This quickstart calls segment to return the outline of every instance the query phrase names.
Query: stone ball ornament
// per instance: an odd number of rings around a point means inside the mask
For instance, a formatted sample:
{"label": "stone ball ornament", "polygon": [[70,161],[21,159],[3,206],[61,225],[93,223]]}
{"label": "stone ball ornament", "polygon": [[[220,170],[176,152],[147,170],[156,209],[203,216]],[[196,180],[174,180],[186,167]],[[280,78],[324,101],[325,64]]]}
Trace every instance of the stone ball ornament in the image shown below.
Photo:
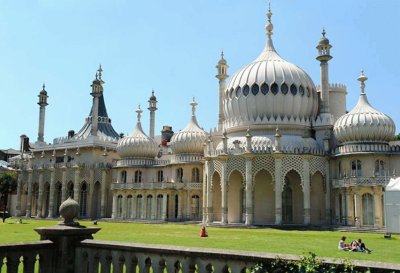
{"label": "stone ball ornament", "polygon": [[79,223],[74,221],[75,218],[77,218],[79,211],[79,207],[80,209],[78,202],[73,199],[70,197],[62,203],[59,208],[60,215],[64,220],[64,222],[60,224],[62,225],[71,226],[79,226]]}

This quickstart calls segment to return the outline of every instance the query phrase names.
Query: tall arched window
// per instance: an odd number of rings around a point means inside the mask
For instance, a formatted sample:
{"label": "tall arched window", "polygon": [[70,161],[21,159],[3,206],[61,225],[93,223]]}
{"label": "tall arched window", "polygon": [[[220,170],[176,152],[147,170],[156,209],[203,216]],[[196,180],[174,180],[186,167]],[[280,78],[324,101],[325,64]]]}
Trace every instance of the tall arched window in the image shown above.
{"label": "tall arched window", "polygon": [[[68,194],[68,196],[72,198],[72,199],[76,198],[74,196],[74,184],[71,180],[68,184],[67,188]],[[75,200],[78,202],[79,202],[79,200]],[[66,200],[61,200],[64,201]]]}
{"label": "tall arched window", "polygon": [[142,183],[142,171],[138,170],[135,171],[134,182],[140,183],[141,181]]}
{"label": "tall arched window", "polygon": [[146,219],[151,219],[152,215],[152,207],[153,197],[152,195],[148,195],[147,197],[146,204]]}
{"label": "tall arched window", "polygon": [[192,195],[191,210],[191,216],[193,220],[197,220],[199,218],[200,214],[200,199],[199,195]]}
{"label": "tall arched window", "polygon": [[362,195],[362,211],[363,215],[362,222],[363,225],[374,225],[374,199],[372,194],[367,193]]}
{"label": "tall arched window", "polygon": [[375,176],[384,176],[385,174],[385,170],[384,165],[385,165],[383,160],[376,160],[375,163],[375,170],[374,172]]}
{"label": "tall arched window", "polygon": [[178,168],[176,171],[177,182],[183,182],[183,168]]}
{"label": "tall arched window", "polygon": [[127,198],[126,216],[127,218],[131,218],[132,214],[132,195],[128,195]]}
{"label": "tall arched window", "polygon": [[163,172],[164,171],[160,170],[157,172],[157,182],[163,182],[164,181]]}
{"label": "tall arched window", "polygon": [[198,168],[193,168],[192,171],[192,182],[199,182],[200,180],[200,172]]}
{"label": "tall arched window", "polygon": [[123,172],[122,170],[120,175],[121,181],[121,183],[126,183],[127,177],[127,173],[124,169]]}
{"label": "tall arched window", "polygon": [[351,176],[356,177],[361,177],[362,175],[362,168],[361,161],[359,160],[354,160],[352,161],[351,162]]}
{"label": "tall arched window", "polygon": [[80,216],[82,217],[86,217],[87,215],[87,186],[86,182],[83,182],[81,186],[80,193]]}
{"label": "tall arched window", "polygon": [[142,217],[142,212],[143,200],[143,196],[140,194],[139,194],[136,199],[136,217],[137,219],[141,219]]}

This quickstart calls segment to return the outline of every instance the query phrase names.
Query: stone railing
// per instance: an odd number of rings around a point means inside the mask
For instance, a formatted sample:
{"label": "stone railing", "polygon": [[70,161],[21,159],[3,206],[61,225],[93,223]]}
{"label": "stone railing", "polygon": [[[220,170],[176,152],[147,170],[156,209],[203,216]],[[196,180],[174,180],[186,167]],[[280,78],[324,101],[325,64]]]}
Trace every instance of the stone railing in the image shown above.
{"label": "stone railing", "polygon": [[[0,272],[15,273],[27,273],[34,272],[35,268],[38,268],[40,272],[55,272],[54,263],[55,248],[53,242],[45,240],[44,241],[25,243],[12,244],[0,245]],[[3,266],[7,268],[7,271],[2,271]]]}
{"label": "stone railing", "polygon": [[113,190],[118,190],[139,189],[143,189],[147,190],[154,189],[184,189],[182,188],[191,189],[197,189],[201,190],[202,188],[202,183],[188,182],[181,183],[177,182],[171,183],[173,182],[152,182],[130,183],[117,183],[113,182],[111,186],[112,191]]}
{"label": "stone railing", "polygon": [[337,188],[355,186],[385,186],[388,184],[391,177],[387,176],[383,176],[381,177],[351,177],[339,179],[334,179],[332,180],[332,184],[333,188]]}

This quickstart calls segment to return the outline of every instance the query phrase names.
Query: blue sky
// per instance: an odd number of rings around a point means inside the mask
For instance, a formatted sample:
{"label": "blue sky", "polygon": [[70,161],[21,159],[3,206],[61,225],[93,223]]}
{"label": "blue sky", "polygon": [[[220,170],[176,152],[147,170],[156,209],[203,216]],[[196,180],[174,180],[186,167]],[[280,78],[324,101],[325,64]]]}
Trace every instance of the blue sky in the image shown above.
{"label": "blue sky", "polygon": [[[185,127],[191,115],[190,101],[194,95],[199,104],[197,114],[200,125],[207,131],[217,125],[218,105],[218,85],[215,66],[223,49],[228,62],[230,75],[257,57],[266,44],[265,27],[268,2],[263,0],[201,0],[141,1],[119,0],[56,1],[50,0],[10,1],[0,0],[0,94],[2,110],[0,137],[0,149],[19,148],[19,135],[27,134],[33,142],[37,140],[38,114],[37,96],[44,81],[49,97],[46,113],[45,140],[52,143],[53,138],[67,135],[68,129],[79,130],[88,114],[91,106],[90,86],[99,64],[103,65],[104,92],[108,113],[117,132],[130,133],[135,125],[137,104],[147,109],[147,101],[153,88],[159,101],[156,116],[156,132],[160,131],[163,125],[171,125],[176,132]],[[366,89],[369,100],[374,107],[392,117],[400,132],[399,97],[399,31],[400,0],[347,0],[331,1],[309,0],[272,0],[274,32],[273,38],[275,47],[282,57],[304,69],[311,77],[315,84],[319,84],[319,64],[316,60],[316,46],[324,26],[333,47],[331,51],[333,58],[330,62],[330,82],[346,84],[348,88],[347,109],[351,110],[357,100],[360,91],[357,79],[362,67],[369,78]],[[143,128],[148,132],[148,111],[143,113]]]}

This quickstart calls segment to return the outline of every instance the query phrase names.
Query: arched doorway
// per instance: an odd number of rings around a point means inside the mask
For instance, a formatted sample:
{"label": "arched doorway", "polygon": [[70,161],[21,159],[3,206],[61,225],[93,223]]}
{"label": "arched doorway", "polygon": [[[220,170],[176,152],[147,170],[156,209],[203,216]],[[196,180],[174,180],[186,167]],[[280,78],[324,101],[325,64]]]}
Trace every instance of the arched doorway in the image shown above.
{"label": "arched doorway", "polygon": [[212,221],[221,221],[221,212],[222,212],[221,208],[222,202],[222,198],[221,193],[222,195],[221,186],[221,180],[219,174],[215,172],[212,178],[212,208],[213,212]]}
{"label": "arched doorway", "polygon": [[28,186],[27,188],[27,183],[24,183],[22,187],[21,198],[21,207],[20,211],[21,215],[25,215],[26,214],[27,202],[27,192]]}
{"label": "arched doorway", "polygon": [[284,180],[285,182],[282,193],[282,224],[303,224],[303,216],[304,210],[303,193],[301,183],[301,178],[297,172],[291,169],[286,175]]}
{"label": "arched doorway", "polygon": [[243,177],[240,172],[236,170],[231,173],[229,177],[228,184],[229,185],[227,194],[228,200],[228,223],[237,223],[241,222],[242,209],[243,199]]}
{"label": "arched doorway", "polygon": [[310,192],[311,219],[311,224],[318,225],[320,225],[326,223],[325,212],[325,199],[324,182],[324,178],[320,172],[318,172],[313,175],[311,179]]}
{"label": "arched doorway", "polygon": [[39,187],[37,183],[34,183],[32,187],[31,205],[31,216],[36,216],[37,214],[37,207],[38,201],[39,189],[38,189]]}
{"label": "arched doorway", "polygon": [[254,224],[256,225],[275,224],[275,196],[274,185],[271,174],[265,170],[260,170],[256,175],[254,181]]}
{"label": "arched doorway", "polygon": [[59,208],[62,202],[62,186],[61,182],[57,182],[55,186],[55,203],[54,201],[55,206],[56,216],[59,216]]}
{"label": "arched doorway", "polygon": [[141,219],[143,218],[142,211],[143,201],[143,197],[140,193],[138,196],[137,194],[136,203],[136,217],[137,219]]}
{"label": "arched doorway", "polygon": [[199,195],[195,194],[196,195],[192,195],[191,200],[191,219],[194,220],[199,220],[200,218],[200,199]]}
{"label": "arched doorway", "polygon": [[130,193],[127,197],[126,213],[126,218],[132,218],[132,207],[133,203],[132,202],[133,197]]}
{"label": "arched doorway", "polygon": [[158,194],[157,196],[157,200],[156,215],[156,219],[162,219],[162,215],[163,201],[163,196],[162,194]]}
{"label": "arched doorway", "polygon": [[365,225],[374,225],[374,200],[373,195],[369,193],[366,193],[362,195],[362,224]]}
{"label": "arched doorway", "polygon": [[148,195],[146,201],[146,219],[151,219],[152,215],[152,209],[153,197],[152,195]]}
{"label": "arched doorway", "polygon": [[[79,203],[80,201],[78,199],[78,195],[76,198],[74,195],[74,183],[71,181],[69,181],[67,185],[67,197],[70,197]],[[62,202],[64,201],[66,200],[62,200]]]}
{"label": "arched doorway", "polygon": [[80,216],[83,217],[87,217],[87,203],[88,187],[87,183],[85,182],[86,181],[82,182],[80,190],[80,210]]}
{"label": "arched doorway", "polygon": [[44,191],[42,203],[42,210],[41,214],[43,217],[47,217],[49,212],[49,208],[50,190],[50,186],[48,182],[46,182],[44,186]]}

